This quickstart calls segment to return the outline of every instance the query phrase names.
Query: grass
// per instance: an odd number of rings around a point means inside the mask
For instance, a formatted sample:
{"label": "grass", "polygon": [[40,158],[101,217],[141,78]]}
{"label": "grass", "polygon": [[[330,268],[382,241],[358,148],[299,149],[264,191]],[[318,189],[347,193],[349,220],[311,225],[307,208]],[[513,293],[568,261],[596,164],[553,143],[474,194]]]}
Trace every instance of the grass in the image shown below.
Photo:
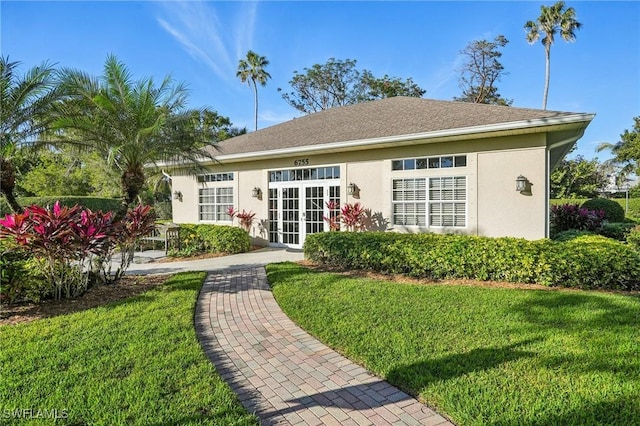
{"label": "grass", "polygon": [[0,327],[0,364],[2,368],[0,383],[0,424],[51,424],[52,420],[26,421],[17,417],[14,410],[31,409],[31,416],[57,414],[62,424],[120,425],[167,425],[255,425],[258,421],[243,409],[233,392],[222,380],[204,354],[197,340],[193,325],[193,314],[197,293],[204,278],[204,273],[184,273],[172,277],[165,285],[133,298],[73,314],[35,321],[28,324]]}
{"label": "grass", "polygon": [[268,277],[278,302],[287,315],[319,339],[447,415],[458,425],[606,425],[640,425],[640,296],[591,292],[542,290],[452,285],[412,285],[312,271],[291,263],[267,266]]}

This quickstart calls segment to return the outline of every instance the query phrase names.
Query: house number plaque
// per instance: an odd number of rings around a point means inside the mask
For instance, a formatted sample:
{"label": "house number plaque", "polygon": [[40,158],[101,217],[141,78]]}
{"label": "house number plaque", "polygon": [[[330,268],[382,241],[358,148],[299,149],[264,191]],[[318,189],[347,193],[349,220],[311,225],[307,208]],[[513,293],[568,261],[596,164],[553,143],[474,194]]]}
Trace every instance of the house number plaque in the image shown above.
{"label": "house number plaque", "polygon": [[308,158],[304,158],[302,159],[297,159],[293,161],[293,165],[296,166],[304,166],[309,165],[309,160]]}

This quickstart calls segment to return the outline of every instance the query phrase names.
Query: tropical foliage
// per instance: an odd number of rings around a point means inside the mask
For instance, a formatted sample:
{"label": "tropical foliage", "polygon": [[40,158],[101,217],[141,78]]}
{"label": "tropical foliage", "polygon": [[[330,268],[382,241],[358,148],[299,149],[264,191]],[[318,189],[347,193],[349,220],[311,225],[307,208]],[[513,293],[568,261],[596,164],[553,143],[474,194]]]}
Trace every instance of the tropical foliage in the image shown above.
{"label": "tropical foliage", "polygon": [[166,166],[184,161],[197,164],[207,154],[201,147],[214,142],[209,139],[211,133],[202,129],[201,112],[186,110],[187,93],[185,85],[181,83],[175,84],[171,77],[165,77],[159,85],[151,78],[134,80],[127,67],[111,54],[106,60],[102,76],[96,78],[78,70],[63,69],[61,86],[66,96],[65,101],[58,105],[54,125],[59,142],[72,144],[99,153],[121,172],[120,182],[123,200],[114,220],[122,219],[129,206],[135,202],[145,184],[146,177],[145,166],[162,163]]}
{"label": "tropical foliage", "polygon": [[258,108],[258,101],[257,82],[262,86],[266,86],[266,81],[272,77],[270,75],[265,69],[269,62],[264,56],[260,56],[256,52],[249,50],[246,55],[246,58],[239,60],[236,76],[244,83],[246,82],[254,91],[254,106],[255,130],[257,130]]}
{"label": "tropical foliage", "polygon": [[[0,238],[8,240],[14,251],[22,251],[29,256],[42,261],[42,272],[46,281],[50,285],[51,293],[55,299],[76,297],[85,291],[89,286],[98,282],[107,283],[119,280],[133,258],[133,251],[138,238],[149,233],[154,225],[154,219],[149,206],[139,206],[129,211],[122,222],[113,222],[113,213],[94,212],[79,206],[63,207],[57,202],[49,209],[34,205],[25,209],[23,213],[14,213],[0,220]],[[120,254],[120,265],[112,268],[112,259],[117,247]],[[10,294],[9,299],[14,300],[14,296]]]}
{"label": "tropical foliage", "polygon": [[58,98],[59,93],[55,89],[55,70],[51,64],[45,62],[28,70],[24,75],[18,75],[17,69],[20,62],[10,62],[8,57],[0,57],[0,191],[6,199],[12,210],[19,213],[23,210],[15,198],[14,192],[15,186],[15,168],[12,162],[12,158],[20,148],[35,141],[40,134],[48,129],[51,107]]}
{"label": "tropical foliage", "polygon": [[[620,167],[619,177],[623,180],[632,174],[640,176],[640,116],[633,118],[634,122],[632,130],[626,129],[620,136],[620,140],[616,143],[604,143],[598,146],[598,151],[609,149],[615,157],[609,162]],[[620,187],[622,182],[617,182]]]}
{"label": "tropical foliage", "polygon": [[541,35],[545,34],[541,41],[545,50],[546,65],[545,66],[545,80],[542,109],[546,110],[548,96],[550,76],[550,51],[555,39],[555,35],[559,33],[563,40],[567,42],[573,42],[576,38],[576,31],[582,27],[581,23],[577,21],[575,11],[572,7],[566,8],[564,1],[559,1],[551,6],[541,6],[541,13],[536,21],[527,21],[524,27],[527,32],[526,37],[528,43],[533,44],[540,39]]}

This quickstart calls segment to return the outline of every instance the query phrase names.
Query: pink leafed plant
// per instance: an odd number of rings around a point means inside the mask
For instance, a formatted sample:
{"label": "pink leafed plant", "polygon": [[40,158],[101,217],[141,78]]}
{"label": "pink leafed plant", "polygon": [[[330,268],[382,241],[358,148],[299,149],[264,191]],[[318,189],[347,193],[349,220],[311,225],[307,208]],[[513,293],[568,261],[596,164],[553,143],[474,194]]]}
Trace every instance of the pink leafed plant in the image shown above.
{"label": "pink leafed plant", "polygon": [[342,207],[341,212],[341,219],[348,231],[358,231],[362,230],[363,226],[364,213],[364,209],[361,204],[358,202],[354,204],[346,204]]}

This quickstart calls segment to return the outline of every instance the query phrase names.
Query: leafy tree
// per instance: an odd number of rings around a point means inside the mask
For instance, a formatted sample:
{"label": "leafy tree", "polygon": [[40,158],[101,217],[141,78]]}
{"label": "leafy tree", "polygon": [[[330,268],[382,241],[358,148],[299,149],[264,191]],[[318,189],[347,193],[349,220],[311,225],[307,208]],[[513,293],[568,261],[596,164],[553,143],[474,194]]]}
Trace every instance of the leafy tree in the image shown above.
{"label": "leafy tree", "polygon": [[117,176],[112,169],[107,167],[97,153],[80,152],[72,149],[62,150],[40,150],[37,162],[29,171],[24,174],[20,182],[22,188],[31,195],[40,196],[58,195],[62,196],[66,195],[112,197],[118,195],[118,181]]}
{"label": "leafy tree", "polygon": [[626,128],[620,136],[620,140],[616,143],[603,143],[598,146],[597,151],[601,151],[606,149],[611,150],[614,157],[608,162],[615,166],[620,166],[620,171],[619,175],[622,180],[626,179],[629,175],[634,174],[640,177],[640,116],[633,118],[634,122],[633,128],[631,131]]}
{"label": "leafy tree", "polygon": [[550,76],[550,50],[555,38],[555,35],[559,32],[562,38],[567,42],[574,42],[576,37],[575,32],[582,27],[582,24],[576,20],[575,10],[571,7],[565,9],[565,2],[559,1],[551,6],[541,6],[541,13],[536,21],[530,21],[526,22],[524,27],[527,32],[526,37],[529,44],[534,44],[540,37],[543,32],[545,36],[541,41],[545,49],[546,62],[545,73],[545,82],[542,109],[546,111]]}
{"label": "leafy tree", "polygon": [[[356,68],[357,60],[338,60],[331,58],[324,64],[315,64],[310,68],[304,68],[304,73],[295,72],[289,83],[294,91],[282,94],[283,99],[293,107],[302,112],[308,114],[338,106],[353,104],[370,100],[379,99],[395,96],[406,96],[421,97],[426,91],[422,89],[410,78],[404,81],[395,77],[385,76],[381,78],[375,78],[371,72],[366,70],[360,71]],[[277,91],[283,91],[279,87]]]}
{"label": "leafy tree", "polygon": [[459,79],[459,84],[463,94],[459,97],[454,97],[454,100],[459,101],[509,106],[513,101],[501,97],[495,84],[500,81],[501,77],[508,74],[499,60],[502,55],[499,49],[507,45],[508,41],[504,36],[499,35],[493,41],[481,40],[475,40],[471,42],[460,52],[465,58],[465,62],[460,69],[461,75]]}
{"label": "leafy tree", "polygon": [[257,130],[258,110],[258,100],[257,83],[258,83],[265,87],[267,80],[271,78],[270,74],[264,69],[270,62],[263,56],[261,56],[251,50],[246,53],[246,58],[239,60],[236,76],[244,83],[245,81],[251,87],[252,85],[254,90],[255,120],[255,130]]}
{"label": "leafy tree", "polygon": [[184,162],[197,162],[205,156],[211,156],[201,149],[206,144],[216,142],[206,139],[208,134],[193,126],[194,112],[185,109],[187,94],[184,84],[174,84],[170,77],[166,77],[158,86],[151,77],[135,81],[126,66],[113,55],[109,55],[106,60],[102,77],[92,77],[81,71],[68,69],[62,71],[62,87],[66,96],[65,101],[57,105],[57,118],[54,124],[59,142],[70,143],[97,152],[121,172],[120,184],[123,198],[121,208],[113,219],[117,221],[123,218],[128,208],[137,198],[146,183],[145,166],[162,162],[168,164]]}
{"label": "leafy tree", "polygon": [[579,154],[575,159],[568,160],[564,158],[552,173],[550,177],[551,193],[551,198],[589,198],[596,197],[607,185],[608,181],[605,170],[601,165],[597,159],[587,160]]}
{"label": "leafy tree", "polygon": [[390,77],[386,74],[381,78],[375,78],[371,72],[365,70],[362,74],[362,80],[367,90],[366,94],[361,101],[365,101],[400,96],[421,97],[427,92],[415,83],[411,77],[403,81],[396,77]]}
{"label": "leafy tree", "polygon": [[16,73],[19,62],[10,62],[8,57],[0,57],[0,190],[12,210],[21,214],[23,210],[15,198],[14,192],[16,184],[15,178],[16,172],[12,160],[20,148],[32,142],[49,127],[49,112],[58,95],[55,89],[54,68],[46,62],[30,69],[21,77]]}

